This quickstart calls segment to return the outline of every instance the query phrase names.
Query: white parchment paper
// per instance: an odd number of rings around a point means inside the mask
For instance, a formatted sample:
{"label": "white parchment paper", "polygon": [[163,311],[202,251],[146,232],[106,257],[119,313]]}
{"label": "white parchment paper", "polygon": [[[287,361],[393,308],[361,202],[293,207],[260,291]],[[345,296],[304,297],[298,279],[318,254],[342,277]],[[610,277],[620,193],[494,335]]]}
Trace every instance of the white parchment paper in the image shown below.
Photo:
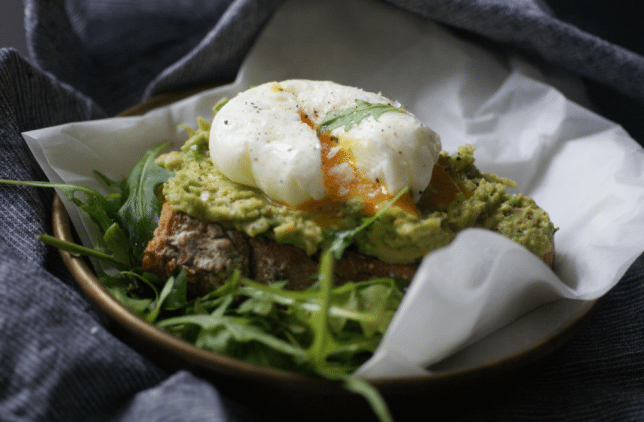
{"label": "white parchment paper", "polygon": [[[644,154],[641,147],[620,127],[577,104],[585,101],[577,80],[546,68],[536,68],[519,58],[463,40],[439,26],[379,2],[334,0],[324,2],[288,1],[271,20],[249,54],[235,82],[140,116],[69,124],[25,133],[25,138],[50,180],[100,187],[91,174],[96,169],[113,178],[125,177],[147,149],[169,139],[178,148],[188,136],[178,125],[187,124],[194,127],[197,116],[211,117],[211,108],[218,99],[268,81],[295,78],[331,80],[377,92],[402,103],[441,136],[444,148],[450,152],[467,143],[476,146],[477,166],[484,171],[498,173],[519,182],[517,190],[535,198],[560,229],[556,234],[557,262],[554,273],[524,248],[494,233],[476,229],[463,231],[450,246],[426,256],[375,356],[357,372],[365,377],[395,377],[425,374],[426,368],[543,304],[559,298],[586,300],[597,298],[613,287],[644,248]],[[73,207],[67,209],[84,242],[91,242],[91,232]]]}

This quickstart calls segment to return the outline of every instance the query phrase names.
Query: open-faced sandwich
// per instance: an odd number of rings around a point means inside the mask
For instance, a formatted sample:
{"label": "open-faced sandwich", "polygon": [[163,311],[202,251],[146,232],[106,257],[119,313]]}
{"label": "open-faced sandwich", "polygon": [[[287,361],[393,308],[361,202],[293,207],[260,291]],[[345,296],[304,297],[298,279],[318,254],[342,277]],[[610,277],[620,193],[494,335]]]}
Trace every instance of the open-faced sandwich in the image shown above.
{"label": "open-faced sandwich", "polygon": [[515,183],[498,175],[482,173],[474,166],[473,147],[464,145],[451,155],[441,149],[440,137],[401,105],[378,94],[325,81],[289,80],[259,85],[217,105],[212,124],[202,120],[181,150],[158,156],[157,164],[176,173],[163,187],[164,206],[154,238],[149,243],[143,259],[143,269],[165,278],[182,268],[186,271],[191,295],[201,295],[221,285],[235,269],[262,283],[288,279],[287,288],[302,289],[314,283],[319,254],[335,234],[361,226],[366,218],[379,214],[367,227],[355,233],[352,244],[335,266],[335,282],[356,281],[391,275],[411,280],[422,256],[449,243],[459,231],[469,227],[480,227],[496,231],[525,246],[552,267],[554,260],[554,227],[547,214],[528,197],[505,192]]}

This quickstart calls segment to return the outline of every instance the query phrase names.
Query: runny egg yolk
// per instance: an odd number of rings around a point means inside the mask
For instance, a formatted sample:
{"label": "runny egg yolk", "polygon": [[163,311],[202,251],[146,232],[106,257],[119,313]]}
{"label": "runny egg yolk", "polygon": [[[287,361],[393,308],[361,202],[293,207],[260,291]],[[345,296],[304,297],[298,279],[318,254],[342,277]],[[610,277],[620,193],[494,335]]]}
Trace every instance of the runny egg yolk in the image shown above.
{"label": "runny egg yolk", "polygon": [[[350,198],[359,198],[364,202],[365,206],[362,211],[367,215],[375,215],[380,208],[393,200],[396,195],[389,192],[385,184],[380,179],[370,180],[356,165],[356,159],[351,149],[346,146],[349,140],[345,138],[342,143],[339,138],[328,133],[317,133],[321,146],[322,169],[324,176],[325,195],[322,199],[316,200],[310,199],[295,207],[307,211],[316,211],[318,223],[325,227],[329,227],[340,218],[343,204]],[[420,212],[408,190],[396,200],[395,205],[413,215],[420,215]],[[303,110],[299,110],[302,121],[317,131],[318,127]]]}

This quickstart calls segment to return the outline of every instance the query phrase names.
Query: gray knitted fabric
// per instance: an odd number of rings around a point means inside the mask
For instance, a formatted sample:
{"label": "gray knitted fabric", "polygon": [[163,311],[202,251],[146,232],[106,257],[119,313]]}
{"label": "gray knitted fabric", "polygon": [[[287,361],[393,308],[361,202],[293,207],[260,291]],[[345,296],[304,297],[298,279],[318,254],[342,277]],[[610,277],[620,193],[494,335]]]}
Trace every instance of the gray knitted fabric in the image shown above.
{"label": "gray knitted fabric", "polygon": [[[261,29],[281,2],[276,0],[145,0],[25,0],[26,24],[31,63],[11,49],[0,49],[0,179],[41,180],[45,178],[19,133],[62,123],[110,116],[153,95],[195,85],[233,79],[240,64]],[[5,421],[168,421],[267,420],[261,409],[229,400],[219,387],[184,371],[174,374],[165,373],[108,332],[72,281],[57,253],[35,240],[33,236],[50,230],[51,190],[0,185],[0,420]],[[528,375],[505,385],[490,385],[489,393],[457,398],[451,403],[428,400],[408,404],[413,411],[432,409],[443,420],[465,421],[498,420],[644,420],[644,301],[644,261],[641,257],[607,296],[589,324],[555,356],[532,367]],[[643,143],[644,125],[636,112],[644,105],[644,57],[556,18],[547,6],[538,1],[466,0],[387,0],[398,7],[486,39],[520,49],[537,58],[573,71],[602,89],[593,101],[614,105],[611,116],[620,122],[623,117],[635,139]],[[287,397],[283,415],[275,419],[290,420]]]}

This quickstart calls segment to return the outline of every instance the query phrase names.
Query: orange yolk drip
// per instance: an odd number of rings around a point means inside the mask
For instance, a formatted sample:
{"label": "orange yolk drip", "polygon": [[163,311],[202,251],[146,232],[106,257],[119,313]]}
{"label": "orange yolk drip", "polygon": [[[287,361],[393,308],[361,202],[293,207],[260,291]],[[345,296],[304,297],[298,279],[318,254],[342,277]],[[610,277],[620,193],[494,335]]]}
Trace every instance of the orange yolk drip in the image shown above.
{"label": "orange yolk drip", "polygon": [[434,209],[446,207],[455,199],[458,194],[462,192],[466,198],[470,198],[472,194],[460,180],[456,174],[449,167],[447,161],[444,157],[440,157],[433,169],[430,187],[424,191],[419,201],[421,207],[429,209]]}
{"label": "orange yolk drip", "polygon": [[[374,181],[368,178],[355,165],[356,160],[351,150],[342,146],[338,138],[330,136],[327,132],[318,135],[321,145],[322,170],[325,178],[324,182],[326,191],[325,197],[319,200],[308,200],[296,208],[308,211],[316,211],[318,223],[324,227],[330,227],[341,218],[342,205],[349,199],[355,197],[361,198],[365,204],[364,213],[368,215],[374,215],[380,207],[391,201],[396,195],[389,193],[385,184],[379,180]],[[406,192],[394,204],[413,215],[421,215],[410,194]],[[317,127],[304,112],[300,110],[301,120],[316,131]]]}

